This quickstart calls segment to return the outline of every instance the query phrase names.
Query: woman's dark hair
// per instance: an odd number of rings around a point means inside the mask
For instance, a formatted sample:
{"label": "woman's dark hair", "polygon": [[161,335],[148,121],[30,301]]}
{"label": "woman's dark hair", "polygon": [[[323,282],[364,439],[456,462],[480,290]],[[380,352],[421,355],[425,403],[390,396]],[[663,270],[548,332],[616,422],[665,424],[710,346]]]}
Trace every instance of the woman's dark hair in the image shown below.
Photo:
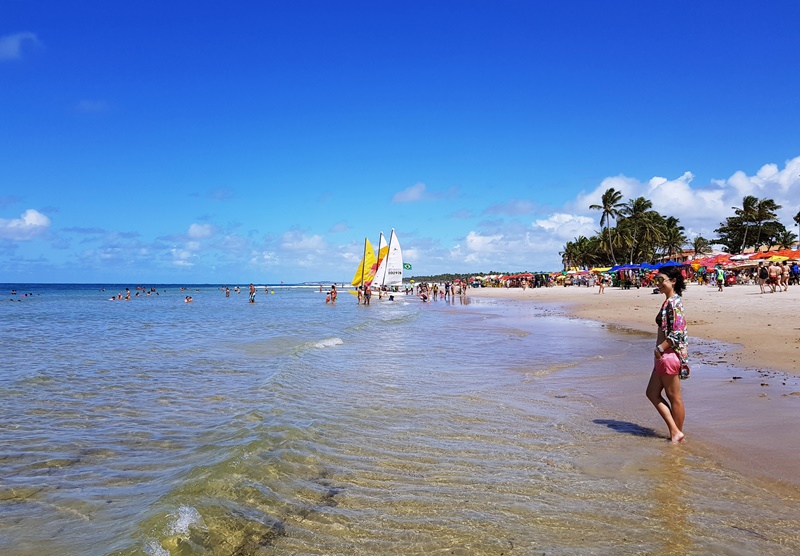
{"label": "woman's dark hair", "polygon": [[675,282],[673,288],[676,294],[681,296],[686,286],[684,278],[681,271],[681,267],[675,266],[668,266],[658,269],[660,273],[666,276]]}

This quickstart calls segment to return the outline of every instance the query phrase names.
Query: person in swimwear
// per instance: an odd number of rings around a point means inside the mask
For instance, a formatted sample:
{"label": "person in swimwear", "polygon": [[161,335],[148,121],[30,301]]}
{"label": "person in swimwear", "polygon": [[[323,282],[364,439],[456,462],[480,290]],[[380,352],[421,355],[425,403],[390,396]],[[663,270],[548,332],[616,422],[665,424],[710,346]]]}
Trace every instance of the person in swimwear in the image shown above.
{"label": "person in swimwear", "polygon": [[[658,330],[657,343],[654,350],[654,365],[646,391],[646,396],[653,404],[667,425],[672,443],[678,443],[686,439],[683,430],[685,414],[680,385],[680,378],[688,378],[688,365],[684,365],[688,356],[686,323],[680,294],[685,290],[685,282],[679,267],[663,267],[655,279],[658,289],[666,298],[656,319]],[[666,395],[666,400],[662,395],[662,390]]]}
{"label": "person in swimwear", "polygon": [[249,303],[255,303],[255,295],[256,291],[255,286],[251,283],[249,287]]}

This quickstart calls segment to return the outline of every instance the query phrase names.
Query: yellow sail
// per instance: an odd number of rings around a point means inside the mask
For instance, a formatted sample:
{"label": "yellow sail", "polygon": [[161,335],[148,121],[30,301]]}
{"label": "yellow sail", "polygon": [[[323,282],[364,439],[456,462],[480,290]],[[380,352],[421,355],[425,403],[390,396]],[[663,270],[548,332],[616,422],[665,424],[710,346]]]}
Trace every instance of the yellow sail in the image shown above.
{"label": "yellow sail", "polygon": [[374,277],[374,270],[376,268],[376,258],[373,248],[368,239],[365,239],[364,255],[359,265],[352,281],[350,285],[359,286],[365,283],[370,283]]}

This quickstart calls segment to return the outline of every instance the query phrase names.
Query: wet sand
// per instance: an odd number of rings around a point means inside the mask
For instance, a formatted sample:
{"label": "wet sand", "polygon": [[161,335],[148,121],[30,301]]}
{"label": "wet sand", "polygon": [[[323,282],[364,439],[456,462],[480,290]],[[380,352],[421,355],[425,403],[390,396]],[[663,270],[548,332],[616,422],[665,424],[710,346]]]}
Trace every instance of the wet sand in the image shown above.
{"label": "wet sand", "polygon": [[[687,406],[687,451],[717,460],[724,466],[750,477],[800,486],[800,477],[796,472],[800,449],[796,442],[795,420],[800,411],[800,324],[795,322],[792,313],[800,300],[800,287],[790,287],[788,292],[761,295],[758,286],[735,286],[719,292],[709,287],[691,284],[683,296],[689,326],[692,378],[682,383],[684,400]],[[554,312],[597,321],[622,333],[656,336],[654,319],[663,299],[650,289],[626,290],[607,288],[605,294],[598,294],[598,288],[555,287],[530,290],[496,288],[474,289],[468,293],[473,297],[499,298],[550,307]],[[666,434],[666,426],[643,395],[650,369],[640,368],[650,357],[645,355],[640,361],[623,364],[612,376],[586,377],[585,388],[612,414],[623,420]]]}
{"label": "wet sand", "polygon": [[[689,284],[683,296],[690,337],[717,340],[732,344],[730,353],[725,354],[728,363],[751,369],[776,369],[800,376],[800,324],[795,313],[800,305],[800,286],[790,286],[787,292],[761,294],[758,286],[741,285],[725,288],[721,293],[714,287]],[[602,295],[598,293],[598,288],[576,287],[571,286],[533,289],[507,288],[486,288],[470,289],[469,295],[475,297],[495,297],[561,304],[571,315],[625,327],[655,333],[655,317],[664,298],[659,294],[653,294],[651,288],[625,290],[607,287]]]}

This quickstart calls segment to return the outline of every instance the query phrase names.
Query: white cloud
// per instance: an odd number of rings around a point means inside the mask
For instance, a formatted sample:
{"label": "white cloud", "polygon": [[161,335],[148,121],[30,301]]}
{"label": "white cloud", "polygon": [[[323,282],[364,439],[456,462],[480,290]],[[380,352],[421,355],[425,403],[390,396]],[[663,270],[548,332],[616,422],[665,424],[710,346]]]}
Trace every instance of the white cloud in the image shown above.
{"label": "white cloud", "polygon": [[35,33],[27,32],[22,32],[0,37],[0,60],[16,60],[21,58],[24,43],[30,43],[37,45],[41,43]]}
{"label": "white cloud", "polygon": [[415,262],[423,259],[425,255],[418,250],[419,249],[412,248],[403,248],[403,257],[406,262]]}
{"label": "white cloud", "polygon": [[532,225],[544,230],[553,237],[564,240],[571,240],[576,237],[582,235],[587,237],[594,234],[596,228],[595,221],[591,218],[584,216],[561,213],[554,213],[549,218],[536,220]]}
{"label": "white cloud", "polygon": [[196,239],[203,239],[208,238],[212,236],[214,232],[214,227],[209,224],[198,224],[194,223],[190,225],[190,226],[187,234],[189,238]]}
{"label": "white cloud", "polygon": [[397,193],[393,197],[392,202],[397,203],[414,202],[422,200],[425,198],[426,186],[424,183],[420,182],[405,189]]}
{"label": "white cloud", "polygon": [[701,234],[708,238],[715,236],[714,231],[725,219],[733,214],[733,207],[740,207],[744,196],[753,195],[759,198],[770,198],[783,207],[778,212],[778,218],[784,225],[791,226],[792,216],[797,213],[800,196],[800,156],[786,162],[782,169],[775,163],[764,164],[753,176],[741,170],[734,172],[728,179],[713,179],[706,185],[698,185],[694,182],[695,176],[689,171],[676,178],[654,177],[646,182],[624,176],[608,177],[590,193],[578,195],[574,201],[564,204],[568,210],[591,217],[599,228],[600,211],[588,210],[590,204],[601,204],[601,195],[612,186],[623,193],[622,202],[641,196],[651,200],[654,209],[663,215],[677,217],[690,234]]}
{"label": "white cloud", "polygon": [[182,249],[175,248],[171,249],[172,259],[172,265],[180,267],[193,267],[195,263],[191,260],[196,256],[192,252]]}
{"label": "white cloud", "polygon": [[637,197],[642,184],[634,178],[629,178],[623,175],[605,178],[594,190],[587,194],[579,194],[573,202],[567,203],[565,209],[576,212],[583,212],[587,210],[590,205],[595,204],[599,205],[602,204],[602,195],[608,188],[613,188],[622,193],[622,200],[623,202],[630,198]]}
{"label": "white cloud", "polygon": [[50,219],[46,216],[33,209],[28,209],[18,219],[4,219],[0,218],[0,238],[21,241],[29,240],[39,236],[45,233],[49,230],[51,223]]}
{"label": "white cloud", "polygon": [[248,246],[248,242],[247,239],[237,234],[225,235],[220,244],[220,248],[227,252],[241,252],[246,250]]}
{"label": "white cloud", "polygon": [[502,242],[503,238],[503,234],[487,235],[482,235],[476,232],[472,231],[468,233],[465,242],[465,246],[468,251],[474,253],[494,253],[501,252],[505,248]]}
{"label": "white cloud", "polygon": [[326,247],[325,239],[320,235],[307,235],[297,230],[291,230],[284,233],[281,238],[281,247],[288,250],[297,251],[303,250],[320,251]]}
{"label": "white cloud", "polygon": [[279,262],[278,256],[274,252],[268,251],[261,252],[257,252],[253,253],[250,260],[250,264],[261,267],[264,267],[276,264]]}
{"label": "white cloud", "polygon": [[[558,253],[564,242],[554,238],[552,231],[540,226],[527,228],[512,226],[495,233],[485,234],[474,231],[469,232],[463,242],[450,249],[449,260],[442,263],[456,271],[482,271],[495,270],[501,271],[557,269],[560,259]],[[465,262],[470,268],[453,268],[453,266]]]}

